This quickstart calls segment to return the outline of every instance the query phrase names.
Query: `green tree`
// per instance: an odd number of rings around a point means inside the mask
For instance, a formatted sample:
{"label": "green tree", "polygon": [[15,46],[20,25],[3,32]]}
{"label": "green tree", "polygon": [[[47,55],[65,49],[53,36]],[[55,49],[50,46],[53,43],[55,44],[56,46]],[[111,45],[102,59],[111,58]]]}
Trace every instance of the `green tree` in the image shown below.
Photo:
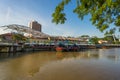
{"label": "green tree", "polygon": [[26,41],[28,39],[26,37],[21,34],[12,34],[12,39],[16,41]]}
{"label": "green tree", "polygon": [[89,35],[83,35],[80,37],[89,37]]}
{"label": "green tree", "polygon": [[110,43],[116,43],[117,38],[116,37],[114,34],[115,30],[116,29],[111,29],[113,30],[108,31],[104,34],[105,38],[104,36],[104,40],[106,40]]}
{"label": "green tree", "polygon": [[93,37],[89,40],[92,42],[96,44],[98,44],[98,40],[100,40],[100,38],[99,38],[95,36],[96,37]]}
{"label": "green tree", "polygon": [[[76,6],[74,10],[72,11],[77,14],[80,19],[82,20],[85,18],[83,17],[89,14],[91,17],[90,16],[90,21],[91,21],[93,25],[95,25],[97,29],[99,29],[102,33],[105,30],[109,30],[107,31],[117,29],[120,31],[120,0],[63,0],[57,5],[59,6],[56,6],[54,13],[52,15],[53,18],[52,21],[53,22],[57,24],[64,24],[67,19],[66,20],[66,15],[64,11],[65,5],[69,4],[72,1],[76,1]],[[117,26],[113,28],[110,28],[110,24],[114,24]]]}

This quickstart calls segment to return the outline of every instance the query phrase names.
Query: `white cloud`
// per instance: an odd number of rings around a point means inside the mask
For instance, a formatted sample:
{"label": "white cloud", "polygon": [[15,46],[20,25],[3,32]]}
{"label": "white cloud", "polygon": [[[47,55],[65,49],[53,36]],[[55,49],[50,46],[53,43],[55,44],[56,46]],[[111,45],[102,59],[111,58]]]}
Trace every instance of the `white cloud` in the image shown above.
{"label": "white cloud", "polygon": [[9,6],[7,9],[6,18],[6,22],[10,21],[10,17],[12,13],[12,10]]}

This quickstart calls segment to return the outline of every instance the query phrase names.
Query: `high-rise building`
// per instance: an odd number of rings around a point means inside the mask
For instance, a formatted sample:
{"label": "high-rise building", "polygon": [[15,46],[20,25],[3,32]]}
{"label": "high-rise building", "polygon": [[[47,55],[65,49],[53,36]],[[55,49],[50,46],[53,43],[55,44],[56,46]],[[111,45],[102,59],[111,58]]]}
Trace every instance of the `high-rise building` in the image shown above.
{"label": "high-rise building", "polygon": [[29,23],[29,27],[34,30],[42,32],[40,31],[42,31],[41,28],[42,28],[41,24],[34,20]]}

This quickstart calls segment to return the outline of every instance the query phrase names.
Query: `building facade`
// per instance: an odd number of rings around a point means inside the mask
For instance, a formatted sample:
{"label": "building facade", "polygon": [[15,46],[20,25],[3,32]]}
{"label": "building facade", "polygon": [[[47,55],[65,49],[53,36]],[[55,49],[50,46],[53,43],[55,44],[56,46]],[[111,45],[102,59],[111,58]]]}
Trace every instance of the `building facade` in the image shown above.
{"label": "building facade", "polygon": [[29,27],[34,30],[42,32],[42,28],[41,24],[34,20],[29,23]]}

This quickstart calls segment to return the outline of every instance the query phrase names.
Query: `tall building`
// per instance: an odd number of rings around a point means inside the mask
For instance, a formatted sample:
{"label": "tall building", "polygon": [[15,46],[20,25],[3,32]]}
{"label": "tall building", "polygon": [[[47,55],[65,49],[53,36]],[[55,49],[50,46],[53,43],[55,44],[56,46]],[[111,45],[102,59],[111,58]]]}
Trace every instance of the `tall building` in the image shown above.
{"label": "tall building", "polygon": [[34,20],[29,23],[29,27],[34,30],[42,32],[41,28],[42,28],[41,24],[40,24],[36,21]]}

